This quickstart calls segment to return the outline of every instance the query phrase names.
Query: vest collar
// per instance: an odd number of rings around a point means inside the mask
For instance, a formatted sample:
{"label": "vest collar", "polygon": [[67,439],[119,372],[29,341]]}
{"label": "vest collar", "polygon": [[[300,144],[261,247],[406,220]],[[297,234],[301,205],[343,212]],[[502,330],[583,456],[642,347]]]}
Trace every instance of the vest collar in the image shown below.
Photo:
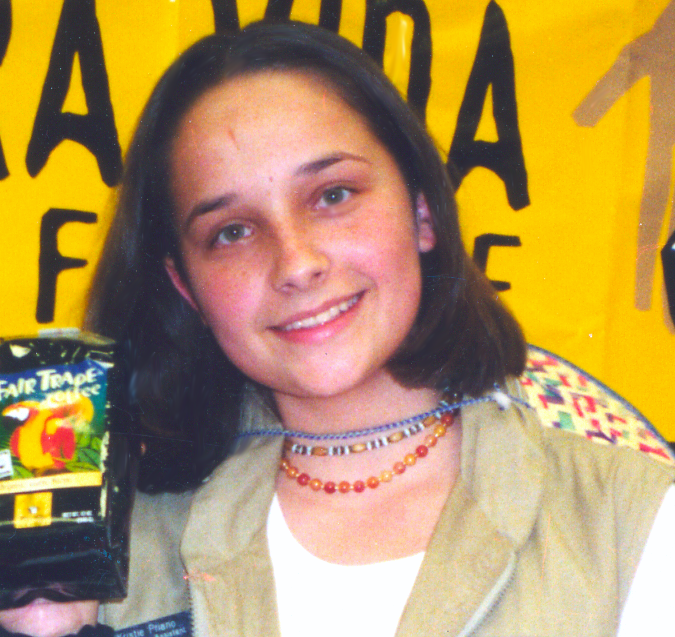
{"label": "vest collar", "polygon": [[[481,509],[500,532],[511,540],[517,549],[523,545],[533,528],[541,503],[546,465],[544,454],[542,429],[534,410],[512,401],[508,408],[502,409],[495,402],[481,403],[465,408],[462,413],[463,432],[461,455],[461,474],[468,490]],[[522,398],[517,380],[510,380],[507,387],[509,395]]]}

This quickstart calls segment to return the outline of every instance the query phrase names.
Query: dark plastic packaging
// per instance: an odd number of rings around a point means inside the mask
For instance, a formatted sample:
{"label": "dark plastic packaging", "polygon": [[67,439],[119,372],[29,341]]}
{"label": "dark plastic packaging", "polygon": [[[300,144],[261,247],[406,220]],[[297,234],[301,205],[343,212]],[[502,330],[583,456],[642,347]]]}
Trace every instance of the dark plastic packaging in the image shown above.
{"label": "dark plastic packaging", "polygon": [[39,596],[64,602],[76,599],[114,599],[126,596],[129,556],[129,525],[137,458],[130,436],[130,421],[124,401],[124,375],[116,362],[114,342],[84,332],[66,335],[0,340],[0,608],[24,605]]}

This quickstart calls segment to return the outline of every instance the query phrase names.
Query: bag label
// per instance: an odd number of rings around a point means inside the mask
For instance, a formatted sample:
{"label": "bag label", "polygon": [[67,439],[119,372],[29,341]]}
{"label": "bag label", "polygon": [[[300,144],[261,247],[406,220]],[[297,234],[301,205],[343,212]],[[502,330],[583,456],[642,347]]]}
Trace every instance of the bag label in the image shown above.
{"label": "bag label", "polygon": [[107,376],[105,367],[96,361],[86,360],[76,364],[57,365],[10,374],[0,375],[0,494],[16,493],[85,486],[100,486],[102,482],[102,467],[101,452],[104,447]]}

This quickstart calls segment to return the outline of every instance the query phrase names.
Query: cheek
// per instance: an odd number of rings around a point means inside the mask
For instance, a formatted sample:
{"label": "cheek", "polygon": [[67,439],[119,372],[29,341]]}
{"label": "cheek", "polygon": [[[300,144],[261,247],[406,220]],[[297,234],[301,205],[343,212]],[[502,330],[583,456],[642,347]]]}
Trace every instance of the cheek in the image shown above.
{"label": "cheek", "polygon": [[251,377],[251,370],[247,368],[253,353],[258,344],[256,316],[253,311],[255,301],[241,285],[238,290],[220,290],[217,298],[212,296],[200,306],[203,321],[212,333],[221,350],[228,360],[247,375]]}
{"label": "cheek", "polygon": [[197,277],[193,287],[200,312],[205,323],[219,340],[224,337],[228,340],[236,339],[246,324],[250,322],[253,309],[257,306],[257,296],[253,278],[246,273],[235,270],[225,272],[209,271]]}
{"label": "cheek", "polygon": [[389,245],[379,253],[376,266],[378,268],[380,285],[391,313],[392,318],[398,317],[402,324],[412,323],[417,314],[421,298],[422,282],[420,258],[414,238],[406,235],[399,236],[399,241]]}
{"label": "cheek", "polygon": [[[412,292],[411,286],[415,287],[420,284],[421,274],[420,258],[414,236],[406,232],[401,232],[396,228],[389,227],[382,230],[372,243],[369,251],[368,264],[381,282],[391,286],[395,292],[404,291]],[[386,237],[388,241],[381,241]]]}

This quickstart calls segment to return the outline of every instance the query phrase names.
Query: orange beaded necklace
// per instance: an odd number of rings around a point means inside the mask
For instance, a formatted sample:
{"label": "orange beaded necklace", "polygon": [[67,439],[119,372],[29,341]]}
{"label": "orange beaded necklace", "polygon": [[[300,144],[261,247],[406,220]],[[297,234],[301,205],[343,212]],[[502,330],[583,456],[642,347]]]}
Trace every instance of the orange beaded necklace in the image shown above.
{"label": "orange beaded necklace", "polygon": [[284,472],[289,479],[294,479],[301,487],[308,486],[314,491],[323,491],[328,494],[332,494],[338,491],[344,494],[351,492],[362,493],[366,488],[375,489],[382,483],[390,482],[396,476],[402,475],[408,467],[415,465],[418,459],[422,459],[426,457],[430,449],[436,445],[439,438],[445,436],[448,428],[454,423],[458,410],[447,412],[439,416],[434,415],[437,424],[430,423],[427,428],[433,427],[433,432],[425,437],[424,442],[417,447],[414,453],[406,454],[402,460],[395,463],[391,469],[386,469],[380,472],[379,476],[371,476],[365,480],[357,480],[352,483],[345,480],[337,482],[330,480],[325,482],[317,478],[312,478],[290,463],[286,457],[282,456],[280,463],[280,470]]}

